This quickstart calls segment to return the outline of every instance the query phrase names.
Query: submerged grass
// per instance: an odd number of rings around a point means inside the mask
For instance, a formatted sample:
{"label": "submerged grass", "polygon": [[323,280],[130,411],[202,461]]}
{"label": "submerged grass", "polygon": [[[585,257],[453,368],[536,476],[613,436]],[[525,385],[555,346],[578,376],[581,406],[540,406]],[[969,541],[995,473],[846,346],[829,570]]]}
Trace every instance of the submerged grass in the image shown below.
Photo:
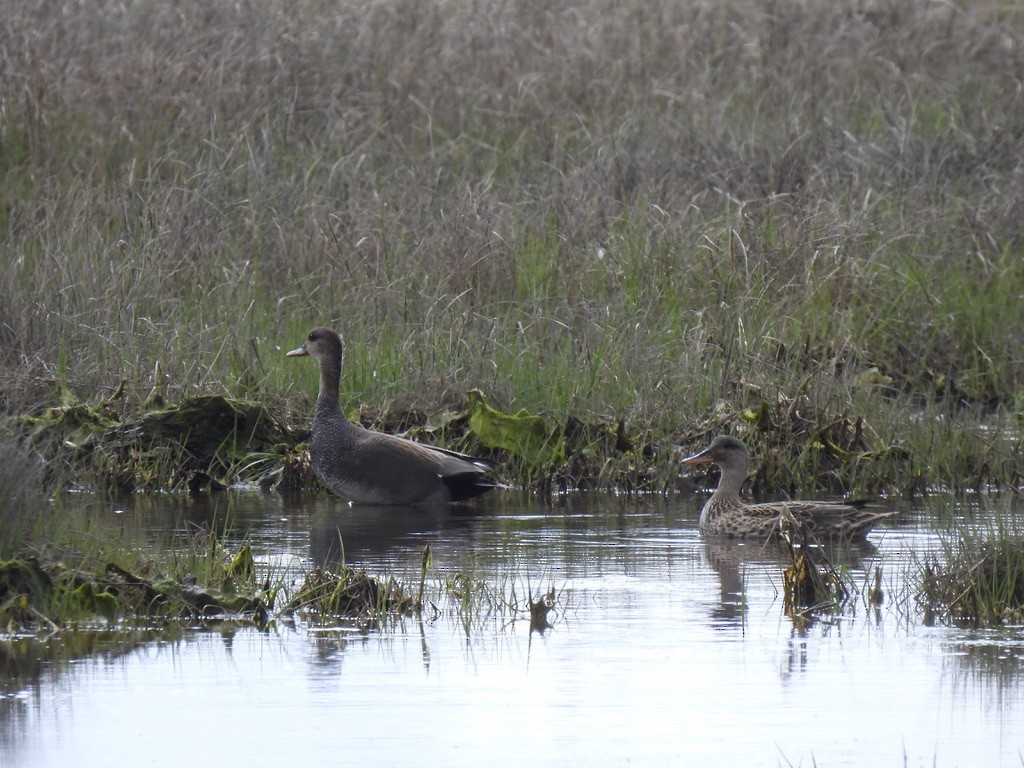
{"label": "submerged grass", "polygon": [[566,595],[552,585],[546,589],[534,587],[530,579],[510,574],[498,583],[492,583],[470,572],[459,571],[440,577],[437,587],[438,600],[430,603],[435,616],[449,615],[456,620],[467,637],[478,633],[487,626],[505,627],[519,621],[527,621],[531,631],[543,632],[551,628],[553,624],[566,610]]}
{"label": "submerged grass", "polygon": [[390,626],[409,615],[433,621],[445,615],[455,620],[468,637],[488,628],[527,620],[532,632],[550,629],[549,613],[559,610],[562,597],[552,589],[535,599],[529,582],[513,576],[498,584],[464,573],[435,575],[428,547],[425,551],[418,589],[387,575],[373,576],[345,565],[299,572],[295,567],[258,563],[248,540],[239,542],[229,520],[213,520],[164,541],[146,542],[129,526],[114,530],[93,518],[65,521],[57,534],[52,526],[50,541],[15,558],[0,559],[0,633],[78,631],[101,625],[111,628],[161,625],[182,621],[194,623],[249,623],[263,628],[274,621],[299,619],[317,625],[350,625],[360,630]]}
{"label": "submerged grass", "polygon": [[[636,451],[568,455],[578,472],[512,459],[501,466],[510,482],[591,480],[671,487],[670,443],[705,442],[707,431],[742,430],[766,461],[757,476],[764,487],[810,486],[903,493],[1018,483],[1023,475],[1018,439],[1024,359],[1021,325],[1024,102],[1019,89],[1024,18],[1002,1],[864,9],[847,4],[782,5],[766,0],[618,3],[590,0],[574,6],[387,0],[329,5],[307,1],[209,6],[206,2],[102,4],[90,8],[13,0],[0,11],[0,244],[0,414],[40,417],[51,407],[109,399],[120,424],[145,414],[161,399],[172,406],[209,395],[262,403],[280,424],[308,424],[317,374],[282,357],[313,325],[335,324],[349,341],[343,384],[345,407],[372,424],[395,422],[395,414],[464,411],[475,387],[507,415],[524,408],[564,430],[571,421],[624,428]],[[746,422],[765,403],[770,418]]]}

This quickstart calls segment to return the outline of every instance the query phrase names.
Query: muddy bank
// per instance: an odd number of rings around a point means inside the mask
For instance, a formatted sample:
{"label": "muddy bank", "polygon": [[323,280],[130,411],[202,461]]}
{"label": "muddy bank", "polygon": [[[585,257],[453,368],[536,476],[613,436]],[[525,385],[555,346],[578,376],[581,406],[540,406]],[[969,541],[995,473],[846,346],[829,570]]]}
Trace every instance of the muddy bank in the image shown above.
{"label": "muddy bank", "polygon": [[[724,405],[713,415],[672,436],[658,437],[651,427],[636,427],[621,420],[605,423],[526,412],[507,413],[494,406],[481,390],[468,391],[464,410],[431,417],[419,411],[349,414],[366,427],[472,453],[494,461],[500,481],[546,493],[592,490],[664,492],[693,488],[694,481],[676,465],[679,452],[699,448],[717,433],[743,434],[755,459],[750,483],[753,493],[796,492],[799,487],[846,493],[854,486],[871,491],[891,491],[907,478],[908,450],[881,442],[863,416],[817,413],[806,397],[761,399],[745,409]],[[236,483],[257,484],[267,490],[294,491],[320,488],[309,466],[306,427],[287,424],[260,403],[214,395],[189,398],[174,406],[161,402],[125,416],[114,409],[116,396],[94,403],[77,401],[6,419],[7,440],[40,457],[45,468],[44,481],[48,486],[80,487],[111,494],[159,490],[217,491]],[[697,483],[713,484],[712,475],[697,475]]]}

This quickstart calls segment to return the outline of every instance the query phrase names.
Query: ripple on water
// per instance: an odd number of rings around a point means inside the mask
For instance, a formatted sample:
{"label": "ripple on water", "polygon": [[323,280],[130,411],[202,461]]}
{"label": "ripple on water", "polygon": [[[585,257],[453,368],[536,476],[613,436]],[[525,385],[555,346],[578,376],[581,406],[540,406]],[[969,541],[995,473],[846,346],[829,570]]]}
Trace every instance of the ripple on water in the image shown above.
{"label": "ripple on water", "polygon": [[[553,586],[560,600],[554,628],[541,635],[506,616],[465,627],[451,611],[400,620],[382,632],[280,622],[269,630],[232,626],[133,636],[116,650],[87,654],[72,664],[57,659],[11,664],[1,706],[0,765],[180,765],[194,762],[271,764],[300,760],[305,764],[468,764],[608,765],[673,763],[708,765],[1019,765],[1024,742],[1024,636],[1019,628],[978,631],[923,626],[909,584],[921,557],[942,546],[925,507],[871,536],[871,548],[843,556],[854,583],[866,583],[880,567],[887,598],[880,608],[855,599],[842,614],[801,621],[784,615],[779,554],[758,545],[704,541],[695,530],[701,499],[574,498],[570,510],[500,493],[476,509],[391,510],[350,508],[332,500],[233,492],[201,501],[167,497],[118,506],[117,526],[131,520],[164,542],[167,532],[229,519],[238,539],[248,539],[261,567],[296,571],[339,562],[415,580],[429,543],[435,579],[468,572],[495,587],[536,594]],[[115,513],[97,502],[98,514]]]}

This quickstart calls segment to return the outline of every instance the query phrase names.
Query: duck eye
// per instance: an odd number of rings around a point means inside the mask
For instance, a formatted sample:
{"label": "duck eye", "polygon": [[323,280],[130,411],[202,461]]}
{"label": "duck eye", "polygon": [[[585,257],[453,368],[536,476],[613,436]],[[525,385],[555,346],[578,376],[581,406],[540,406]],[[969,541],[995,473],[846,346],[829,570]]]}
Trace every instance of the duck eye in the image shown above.
{"label": "duck eye", "polygon": [[315,334],[314,332],[310,332],[307,339],[309,341],[314,341],[315,339]]}

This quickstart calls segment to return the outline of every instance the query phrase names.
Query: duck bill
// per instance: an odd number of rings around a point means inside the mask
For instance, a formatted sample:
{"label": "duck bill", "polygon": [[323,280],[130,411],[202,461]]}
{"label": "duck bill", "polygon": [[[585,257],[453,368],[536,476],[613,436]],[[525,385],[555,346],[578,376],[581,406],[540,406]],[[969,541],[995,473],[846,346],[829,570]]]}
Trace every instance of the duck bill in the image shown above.
{"label": "duck bill", "polygon": [[714,463],[714,459],[710,456],[710,449],[706,449],[696,454],[688,457],[681,460],[681,463],[689,465],[695,465],[709,463]]}
{"label": "duck bill", "polygon": [[304,344],[298,348],[290,351],[286,353],[286,356],[293,357],[306,356],[310,355],[309,354]]}

